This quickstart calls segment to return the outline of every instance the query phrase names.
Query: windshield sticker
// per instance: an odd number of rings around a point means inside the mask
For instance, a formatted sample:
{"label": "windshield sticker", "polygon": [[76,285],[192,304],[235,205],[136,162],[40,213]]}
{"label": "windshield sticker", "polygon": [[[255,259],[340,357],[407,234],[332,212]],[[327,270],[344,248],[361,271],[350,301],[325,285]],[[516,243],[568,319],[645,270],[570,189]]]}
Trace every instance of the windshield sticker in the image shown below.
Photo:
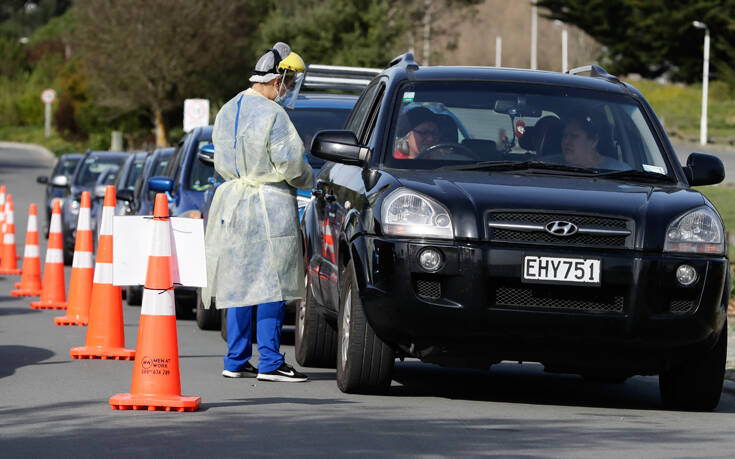
{"label": "windshield sticker", "polygon": [[664,168],[659,166],[644,164],[642,164],[644,171],[649,172],[665,175],[666,173]]}
{"label": "windshield sticker", "polygon": [[415,92],[404,92],[402,101],[404,102],[402,103],[410,103],[414,101],[415,96]]}

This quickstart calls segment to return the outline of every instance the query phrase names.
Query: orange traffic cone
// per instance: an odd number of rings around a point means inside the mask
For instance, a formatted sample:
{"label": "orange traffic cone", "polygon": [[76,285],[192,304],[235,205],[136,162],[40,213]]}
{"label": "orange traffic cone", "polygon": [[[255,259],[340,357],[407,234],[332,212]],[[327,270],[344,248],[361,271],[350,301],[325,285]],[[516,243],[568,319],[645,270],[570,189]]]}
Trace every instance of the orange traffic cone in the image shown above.
{"label": "orange traffic cone", "polygon": [[63,255],[63,246],[61,222],[61,205],[59,201],[54,201],[52,211],[52,216],[49,228],[49,234],[45,265],[44,269],[43,286],[40,301],[30,303],[32,309],[67,309],[67,304],[66,300]]}
{"label": "orange traffic cone", "polygon": [[75,250],[73,258],[72,269],[69,292],[67,315],[53,319],[56,325],[86,325],[88,320],[94,272],[93,251],[93,241],[90,223],[90,193],[85,190],[82,194],[76,231]]}
{"label": "orange traffic cone", "polygon": [[12,199],[12,195],[8,194],[5,206],[5,224],[4,222],[5,232],[3,237],[2,254],[3,252],[2,261],[0,264],[0,274],[16,275],[21,274],[21,270],[17,266],[17,257],[15,240],[14,217],[14,207]]}
{"label": "orange traffic cone", "polygon": [[197,410],[202,398],[181,396],[181,392],[174,296],[171,269],[171,255],[170,226],[166,194],[157,194],[154,211],[153,241],[148,259],[145,285],[137,341],[138,355],[134,363],[131,387],[131,393],[116,395],[110,398],[110,404],[113,409],[156,410],[176,411],[180,412]]}
{"label": "orange traffic cone", "polygon": [[132,360],[135,356],[135,350],[124,348],[124,336],[121,287],[112,285],[113,253],[113,219],[116,205],[115,192],[115,186],[108,185],[106,189],[99,233],[98,247],[92,292],[85,346],[71,348],[70,353],[73,359],[99,359]]}
{"label": "orange traffic cone", "polygon": [[6,192],[6,188],[3,184],[0,188],[0,261],[2,258],[2,246],[4,238],[5,224],[5,214]]}
{"label": "orange traffic cone", "polygon": [[36,203],[30,203],[27,227],[26,241],[24,251],[22,275],[20,283],[16,285],[17,290],[11,291],[11,295],[15,297],[28,296],[40,296],[42,288],[41,281],[39,252],[38,241],[37,214]]}

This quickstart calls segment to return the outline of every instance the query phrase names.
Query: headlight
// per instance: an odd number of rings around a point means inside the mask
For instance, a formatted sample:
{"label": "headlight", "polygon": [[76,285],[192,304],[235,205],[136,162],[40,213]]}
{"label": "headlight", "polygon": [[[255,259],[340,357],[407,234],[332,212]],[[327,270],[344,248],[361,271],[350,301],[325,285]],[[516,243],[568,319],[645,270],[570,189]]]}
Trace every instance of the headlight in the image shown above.
{"label": "headlight", "polygon": [[385,197],[382,207],[382,219],[383,229],[386,234],[401,236],[431,237],[449,239],[453,238],[453,230],[452,221],[448,211],[443,205],[428,197],[404,188],[400,188]]}
{"label": "headlight", "polygon": [[298,194],[296,198],[297,200],[297,204],[299,209],[303,209],[304,208],[308,205],[312,198],[313,197],[308,197],[299,195]]}
{"label": "headlight", "polygon": [[80,206],[80,201],[76,200],[72,200],[71,199],[69,209],[70,207],[70,212],[75,215],[78,214]]}
{"label": "headlight", "polygon": [[725,250],[724,230],[719,216],[709,207],[700,207],[677,218],[670,224],[667,230],[664,251],[671,252],[701,253],[708,254],[724,254]]}

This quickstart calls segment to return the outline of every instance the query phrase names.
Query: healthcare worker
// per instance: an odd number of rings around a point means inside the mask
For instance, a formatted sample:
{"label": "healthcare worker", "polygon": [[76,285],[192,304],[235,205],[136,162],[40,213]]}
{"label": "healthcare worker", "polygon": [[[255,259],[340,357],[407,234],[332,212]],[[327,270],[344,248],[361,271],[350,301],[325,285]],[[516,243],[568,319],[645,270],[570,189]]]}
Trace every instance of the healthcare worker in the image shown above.
{"label": "healthcare worker", "polygon": [[[284,43],[279,42],[259,59],[251,78],[252,86],[226,103],[216,116],[213,132],[215,170],[227,181],[218,187],[211,205],[206,234],[206,251],[208,286],[203,292],[204,306],[209,307],[210,297],[216,297],[216,308],[229,308],[227,316],[227,350],[222,374],[226,377],[256,377],[260,380],[294,382],[306,381],[307,377],[286,363],[280,351],[280,337],[286,300],[305,298],[304,266],[295,188],[312,189],[314,179],[313,171],[304,158],[304,144],[281,104],[294,103],[306,70],[303,60]],[[257,305],[257,326],[259,359],[257,371],[249,362],[252,355],[252,308]]]}

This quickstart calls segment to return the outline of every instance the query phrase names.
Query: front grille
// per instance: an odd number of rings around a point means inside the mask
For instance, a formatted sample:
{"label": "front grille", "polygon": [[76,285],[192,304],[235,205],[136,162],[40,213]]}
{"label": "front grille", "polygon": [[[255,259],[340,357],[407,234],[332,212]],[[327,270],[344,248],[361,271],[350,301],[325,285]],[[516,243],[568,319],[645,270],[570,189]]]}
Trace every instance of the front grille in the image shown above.
{"label": "front grille", "polygon": [[415,288],[416,294],[420,297],[430,299],[439,299],[441,296],[441,283],[437,281],[431,281],[419,279],[415,281]]}
{"label": "front grille", "polygon": [[623,312],[624,296],[601,295],[595,290],[585,293],[576,292],[572,295],[565,293],[568,289],[553,291],[519,287],[499,287],[494,290],[495,306],[549,309],[590,312]]}
{"label": "front grille", "polygon": [[553,221],[567,221],[573,223],[579,228],[620,231],[625,230],[631,231],[631,236],[616,235],[578,233],[571,236],[561,237],[550,234],[544,230],[525,231],[506,228],[489,228],[489,240],[499,242],[524,243],[532,243],[561,246],[582,246],[620,248],[632,243],[632,224],[624,219],[586,215],[521,212],[494,212],[489,214],[487,223],[498,223],[542,226]]}
{"label": "front grille", "polygon": [[670,312],[676,314],[683,314],[691,311],[694,305],[694,301],[690,300],[672,300],[670,304]]}

